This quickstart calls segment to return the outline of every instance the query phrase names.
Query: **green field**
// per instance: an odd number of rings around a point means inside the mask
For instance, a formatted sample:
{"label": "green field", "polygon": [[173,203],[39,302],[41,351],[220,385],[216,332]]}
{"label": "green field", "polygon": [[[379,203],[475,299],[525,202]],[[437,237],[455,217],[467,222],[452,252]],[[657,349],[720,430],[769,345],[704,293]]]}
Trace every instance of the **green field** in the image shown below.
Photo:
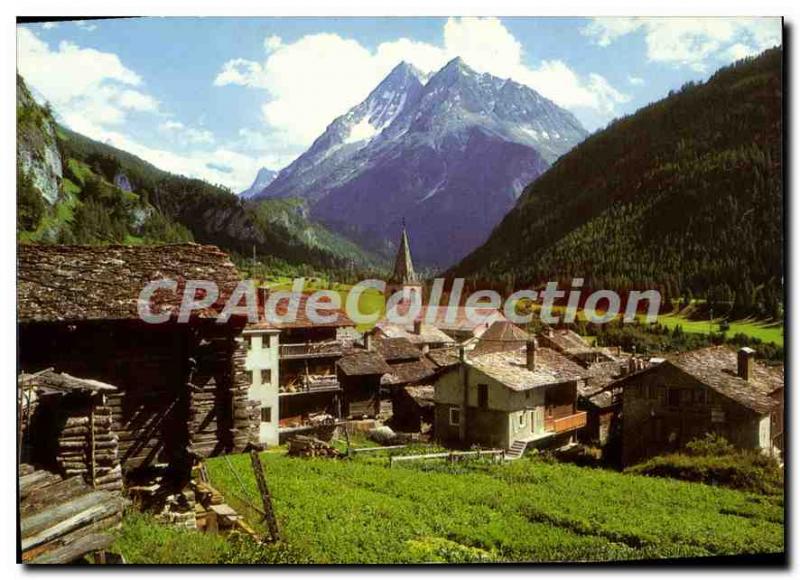
{"label": "green field", "polygon": [[[509,561],[590,561],[783,552],[783,497],[755,495],[709,486],[546,462],[532,457],[506,464],[474,463],[465,465],[424,463],[388,468],[386,456],[345,460],[288,458],[281,449],[261,454],[286,547],[316,563],[400,563]],[[207,464],[212,482],[236,509],[245,514],[256,529],[264,530],[256,513],[233,495],[245,496],[259,506],[255,481],[246,454],[228,458],[244,484],[244,491],[224,458],[213,458]]]}
{"label": "green field", "polygon": [[[758,339],[765,343],[773,343],[778,346],[784,346],[784,326],[782,322],[770,320],[757,320],[752,318],[737,320],[727,320],[729,327],[726,334],[729,338],[740,333],[750,337]],[[716,317],[712,320],[706,319],[700,319],[693,316],[694,306],[681,310],[675,309],[670,313],[658,315],[657,322],[665,326],[671,330],[677,326],[681,326],[684,332],[700,334],[720,333],[720,324],[727,319]],[[565,309],[561,306],[553,306],[552,313],[557,316],[563,316]],[[586,321],[586,317],[583,311],[579,309],[576,318],[581,321]],[[538,314],[540,306],[536,305],[533,310]],[[639,315],[638,320],[644,321],[644,315]]]}
{"label": "green field", "polygon": [[[742,320],[728,321],[729,327],[726,335],[731,336],[740,333],[758,339],[766,343],[773,343],[782,347],[784,343],[784,327],[781,322],[765,321],[760,321],[748,318]],[[659,315],[658,322],[671,329],[680,325],[684,332],[706,334],[713,332],[719,332],[722,318],[716,318],[712,320],[694,320],[678,312],[674,312],[669,314]]]}

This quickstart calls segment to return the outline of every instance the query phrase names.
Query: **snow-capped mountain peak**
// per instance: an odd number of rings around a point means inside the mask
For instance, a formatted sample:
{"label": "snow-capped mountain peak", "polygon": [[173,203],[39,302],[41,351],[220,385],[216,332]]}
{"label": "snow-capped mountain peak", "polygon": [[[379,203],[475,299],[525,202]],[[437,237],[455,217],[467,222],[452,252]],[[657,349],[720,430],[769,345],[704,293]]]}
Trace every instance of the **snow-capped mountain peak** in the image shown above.
{"label": "snow-capped mountain peak", "polygon": [[250,187],[244,191],[240,192],[239,196],[245,199],[249,199],[259,194],[274,180],[278,173],[263,166],[258,172],[254,181]]}
{"label": "snow-capped mountain peak", "polygon": [[460,58],[454,58],[427,79],[409,64],[400,62],[361,103],[333,121],[305,153],[287,167],[261,194],[265,197],[303,197],[309,201],[311,216],[374,249],[393,243],[400,217],[405,217],[416,239],[420,240],[419,261],[428,265],[445,266],[460,258],[482,241],[513,204],[521,189],[588,134],[574,116],[527,86],[472,69]]}

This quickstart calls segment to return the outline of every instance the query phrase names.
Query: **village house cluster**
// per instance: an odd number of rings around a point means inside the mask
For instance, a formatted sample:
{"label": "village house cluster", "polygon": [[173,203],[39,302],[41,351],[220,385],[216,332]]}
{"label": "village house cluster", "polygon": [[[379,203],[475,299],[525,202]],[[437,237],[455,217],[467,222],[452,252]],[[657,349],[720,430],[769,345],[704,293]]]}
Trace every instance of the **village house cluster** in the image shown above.
{"label": "village house cluster", "polygon": [[[284,322],[250,322],[246,316],[231,316],[222,324],[218,316],[241,278],[228,256],[213,246],[186,244],[162,246],[20,246],[18,262],[18,309],[20,388],[20,459],[64,476],[80,475],[89,487],[118,493],[141,472],[158,467],[178,481],[188,480],[194,465],[202,458],[282,443],[295,436],[343,426],[388,424],[397,433],[411,433],[456,448],[483,447],[503,450],[506,459],[516,459],[529,449],[558,448],[581,442],[603,445],[616,438],[623,466],[675,449],[706,433],[720,433],[737,447],[779,455],[783,448],[783,369],[762,365],[747,347],[736,352],[722,346],[653,359],[593,345],[569,329],[548,327],[534,335],[509,320],[498,308],[483,306],[423,309],[406,324],[385,318],[362,332],[343,309],[330,309],[325,323],[304,316],[306,296],[301,296],[297,316]],[[139,293],[150,280],[167,277],[181,284],[194,279],[212,280],[220,291],[215,300],[193,310],[185,325],[174,318],[156,326],[140,320]],[[403,231],[387,294],[424,295],[426,289],[414,269],[407,233]],[[151,296],[161,311],[179,312],[180,293],[166,292]],[[256,303],[262,311],[269,300],[269,291],[259,290]]]}

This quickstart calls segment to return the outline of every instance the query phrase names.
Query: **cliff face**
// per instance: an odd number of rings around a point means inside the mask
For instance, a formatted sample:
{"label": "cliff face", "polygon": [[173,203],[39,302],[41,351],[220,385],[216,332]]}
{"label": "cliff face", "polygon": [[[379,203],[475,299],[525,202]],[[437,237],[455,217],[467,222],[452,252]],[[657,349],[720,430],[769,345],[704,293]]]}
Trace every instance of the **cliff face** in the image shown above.
{"label": "cliff face", "polygon": [[22,169],[31,179],[34,186],[41,192],[42,198],[52,206],[58,199],[60,182],[63,176],[61,157],[57,146],[55,123],[49,110],[38,105],[18,75],[17,80],[17,159]]}

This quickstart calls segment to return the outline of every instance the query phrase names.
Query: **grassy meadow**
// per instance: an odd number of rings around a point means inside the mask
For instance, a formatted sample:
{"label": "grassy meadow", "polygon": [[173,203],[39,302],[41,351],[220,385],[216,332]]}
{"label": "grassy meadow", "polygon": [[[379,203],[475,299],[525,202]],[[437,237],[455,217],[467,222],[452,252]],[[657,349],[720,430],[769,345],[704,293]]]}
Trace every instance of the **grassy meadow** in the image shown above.
{"label": "grassy meadow", "polygon": [[[552,463],[532,456],[506,465],[475,461],[466,464],[416,463],[389,468],[387,457],[360,456],[352,460],[308,459],[289,458],[279,449],[263,453],[262,457],[287,551],[315,563],[417,563],[430,562],[597,561],[783,552],[784,520],[782,496],[766,496],[697,484]],[[211,481],[257,530],[264,529],[256,513],[234,495],[260,505],[248,455],[227,457],[244,485],[244,490],[224,458],[213,458],[207,463]]]}

